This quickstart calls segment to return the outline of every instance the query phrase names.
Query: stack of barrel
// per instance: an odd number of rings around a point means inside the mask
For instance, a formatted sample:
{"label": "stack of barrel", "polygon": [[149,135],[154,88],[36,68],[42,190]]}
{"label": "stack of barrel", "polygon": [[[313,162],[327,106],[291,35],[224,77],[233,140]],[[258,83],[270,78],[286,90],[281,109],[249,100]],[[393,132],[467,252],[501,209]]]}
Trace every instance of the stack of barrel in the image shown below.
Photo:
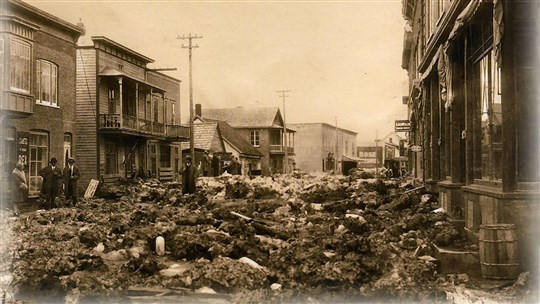
{"label": "stack of barrel", "polygon": [[519,269],[517,243],[516,229],[514,224],[485,224],[481,226],[479,237],[479,250],[482,276],[487,279],[514,279],[518,277],[519,273]]}

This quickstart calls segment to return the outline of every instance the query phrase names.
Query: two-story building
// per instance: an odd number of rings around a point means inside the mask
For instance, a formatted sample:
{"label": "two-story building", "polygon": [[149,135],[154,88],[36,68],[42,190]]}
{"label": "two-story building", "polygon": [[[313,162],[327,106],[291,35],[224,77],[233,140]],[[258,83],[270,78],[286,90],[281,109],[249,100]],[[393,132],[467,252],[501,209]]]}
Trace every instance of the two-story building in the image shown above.
{"label": "two-story building", "polygon": [[77,146],[78,164],[84,174],[81,179],[85,185],[91,177],[99,179],[104,175],[117,175],[127,177],[140,172],[160,179],[163,171],[168,177],[171,171],[180,166],[181,152],[180,142],[186,140],[190,134],[188,128],[180,126],[180,81],[157,71],[148,68],[146,64],[153,63],[152,59],[105,37],[92,36],[93,45],[79,47],[77,51]]}
{"label": "two-story building", "polygon": [[[294,131],[288,128],[284,133],[284,123],[279,108],[275,107],[249,108],[240,107],[236,108],[208,109],[203,109],[198,106],[196,115],[205,119],[220,121],[225,121],[238,131],[239,135],[259,151],[262,156],[260,160],[260,169],[262,175],[267,175],[275,173],[282,173],[284,169],[284,165],[287,166],[287,172],[291,172],[293,168],[294,158],[295,154],[294,149]],[[259,166],[256,161],[252,166],[253,170],[257,170],[255,166]]]}
{"label": "two-story building", "polygon": [[[36,197],[40,191],[42,180],[38,173],[41,168],[47,166],[51,157],[57,158],[60,166],[65,166],[68,157],[77,157],[74,136],[76,132],[75,81],[77,40],[84,31],[83,27],[69,23],[19,0],[6,0],[0,6],[0,95],[1,162],[2,181],[10,180],[11,172],[18,161],[24,163],[29,183],[29,197]],[[2,188],[7,189],[8,184],[3,183]]]}
{"label": "two-story building", "polygon": [[[261,175],[261,160],[263,156],[258,150],[245,139],[244,139],[239,131],[225,121],[213,120],[197,116],[194,121],[195,141],[195,157],[197,161],[197,149],[199,145],[197,143],[198,138],[197,133],[199,126],[204,125],[216,125],[214,129],[216,134],[219,133],[224,150],[222,151],[213,147],[203,148],[211,154],[217,153],[217,154],[222,156],[222,161],[225,161],[226,157],[228,162],[231,157],[236,157],[240,166],[239,174],[246,176],[257,175]],[[197,103],[196,108],[197,113],[201,113],[201,105]],[[183,142],[183,146],[186,146]]]}
{"label": "two-story building", "polygon": [[324,123],[296,123],[288,125],[296,132],[297,138],[295,142],[296,166],[301,170],[307,172],[323,172],[332,171],[346,174],[350,168],[356,168],[359,160],[356,156],[356,147],[357,133],[352,131],[341,128]]}
{"label": "two-story building", "polygon": [[470,240],[477,240],[483,224],[515,224],[521,267],[538,263],[538,223],[540,219],[540,154],[538,142],[540,126],[540,60],[538,55],[540,3],[536,1],[516,0],[512,1],[460,0],[403,0],[403,14],[409,25],[405,33],[402,67],[408,71],[410,82],[408,105],[412,128],[409,140],[411,145],[421,145],[423,152],[414,154],[413,158],[416,175],[424,179],[427,189],[438,193],[442,205],[456,221],[462,221]]}

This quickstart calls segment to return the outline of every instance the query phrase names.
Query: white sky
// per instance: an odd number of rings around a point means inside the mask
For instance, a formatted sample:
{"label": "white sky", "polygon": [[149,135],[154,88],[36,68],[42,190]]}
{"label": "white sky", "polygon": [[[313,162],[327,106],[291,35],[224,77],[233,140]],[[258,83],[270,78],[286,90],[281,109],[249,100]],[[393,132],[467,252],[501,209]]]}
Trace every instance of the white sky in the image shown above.
{"label": "white sky", "polygon": [[201,103],[203,108],[225,107],[282,106],[282,100],[276,90],[291,90],[286,101],[286,123],[323,122],[334,125],[336,116],[338,126],[358,133],[358,145],[374,145],[375,134],[380,138],[393,131],[395,119],[406,119],[406,106],[401,103],[402,95],[406,95],[406,73],[401,67],[404,20],[401,14],[401,0],[325,1],[86,1],[25,0],[30,4],[74,24],[81,19],[88,33],[78,41],[87,44],[91,36],[105,36],[155,60],[151,67],[175,67],[179,70],[167,73],[181,80],[182,122],[189,116],[189,74],[188,53],[177,36],[196,34],[204,37],[193,41],[200,46],[193,50],[193,85],[194,103]]}

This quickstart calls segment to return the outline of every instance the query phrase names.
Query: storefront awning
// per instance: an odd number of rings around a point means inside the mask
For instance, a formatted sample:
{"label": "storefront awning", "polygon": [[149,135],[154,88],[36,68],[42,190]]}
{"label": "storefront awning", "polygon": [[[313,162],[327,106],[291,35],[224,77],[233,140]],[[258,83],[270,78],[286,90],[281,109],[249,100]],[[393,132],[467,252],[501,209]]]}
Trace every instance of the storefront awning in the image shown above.
{"label": "storefront awning", "polygon": [[364,160],[354,156],[350,156],[342,155],[342,161],[344,162],[348,161],[349,162],[359,162]]}

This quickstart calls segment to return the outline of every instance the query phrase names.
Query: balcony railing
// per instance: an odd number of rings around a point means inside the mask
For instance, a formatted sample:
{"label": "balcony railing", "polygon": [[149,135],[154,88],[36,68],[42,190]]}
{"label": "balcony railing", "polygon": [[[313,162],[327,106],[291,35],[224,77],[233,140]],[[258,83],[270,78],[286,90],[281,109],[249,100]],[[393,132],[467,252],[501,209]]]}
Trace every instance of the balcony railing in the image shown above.
{"label": "balcony railing", "polygon": [[138,131],[144,133],[148,133],[166,136],[167,137],[189,137],[189,130],[185,127],[174,125],[167,125],[142,119],[137,120],[137,118],[129,115],[123,115],[120,118],[120,114],[100,114],[100,128],[134,131]]}
{"label": "balcony railing", "polygon": [[285,152],[285,148],[287,149],[287,153],[294,153],[294,148],[292,147],[286,147],[282,145],[270,145],[270,152],[278,152],[283,153]]}
{"label": "balcony railing", "polygon": [[174,137],[189,137],[189,128],[184,126],[172,125],[166,125],[166,132],[167,136]]}

